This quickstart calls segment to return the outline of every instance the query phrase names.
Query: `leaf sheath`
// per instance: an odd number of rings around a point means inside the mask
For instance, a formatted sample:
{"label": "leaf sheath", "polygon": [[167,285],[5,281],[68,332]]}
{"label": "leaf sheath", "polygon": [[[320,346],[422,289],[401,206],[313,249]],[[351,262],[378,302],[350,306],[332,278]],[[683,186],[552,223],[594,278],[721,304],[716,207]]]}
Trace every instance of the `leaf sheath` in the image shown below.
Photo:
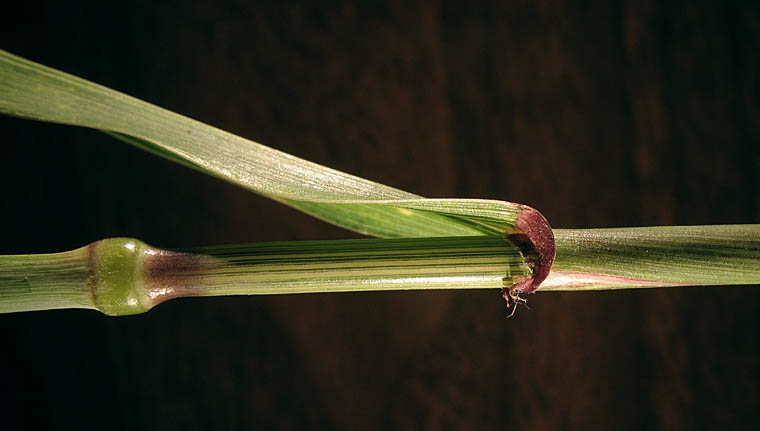
{"label": "leaf sheath", "polygon": [[598,290],[627,288],[696,285],[733,285],[760,284],[760,225],[719,225],[715,226],[680,226],[602,229],[554,229],[557,251],[552,271],[542,286],[541,290]]}
{"label": "leaf sheath", "polygon": [[107,239],[70,252],[39,255],[6,256],[0,257],[0,313],[61,308],[94,308],[112,316],[141,313],[166,300],[178,297],[392,290],[510,288],[515,282],[530,278],[532,273],[519,248],[503,238],[492,236],[469,237],[303,241],[245,244],[180,251],[161,250],[130,238]]}

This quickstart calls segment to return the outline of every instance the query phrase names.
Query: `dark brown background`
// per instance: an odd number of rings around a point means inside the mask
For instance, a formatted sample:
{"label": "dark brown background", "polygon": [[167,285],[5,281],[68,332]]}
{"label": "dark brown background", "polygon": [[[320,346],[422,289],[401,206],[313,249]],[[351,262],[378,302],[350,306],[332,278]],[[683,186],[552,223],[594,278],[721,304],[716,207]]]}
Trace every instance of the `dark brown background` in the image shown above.
{"label": "dark brown background", "polygon": [[[55,1],[22,3],[23,11],[4,14],[3,48],[308,159],[430,197],[483,197],[527,203],[541,210],[556,228],[760,222],[760,59],[760,8],[754,3],[684,2],[508,2],[471,7],[454,2],[360,6],[201,1],[160,5],[139,1],[119,5]],[[721,287],[590,293],[545,293],[530,297],[531,308],[508,320],[498,291],[381,293],[193,299],[171,301],[140,317],[110,318],[83,309],[0,316],[2,417],[24,419],[29,426],[181,430],[219,428],[434,429],[499,427],[517,429],[737,428],[758,422],[760,397],[759,288]],[[93,131],[2,118],[2,253],[52,252],[75,248],[108,236],[133,236],[163,247],[271,240],[346,238],[355,236],[250,193],[147,154]]]}

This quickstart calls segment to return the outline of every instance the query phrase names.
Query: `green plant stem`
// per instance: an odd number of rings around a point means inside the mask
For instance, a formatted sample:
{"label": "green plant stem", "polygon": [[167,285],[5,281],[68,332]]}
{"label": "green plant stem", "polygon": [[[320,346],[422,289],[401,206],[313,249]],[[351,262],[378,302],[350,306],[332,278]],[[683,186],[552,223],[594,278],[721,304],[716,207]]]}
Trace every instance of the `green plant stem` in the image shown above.
{"label": "green plant stem", "polygon": [[93,308],[91,293],[87,290],[90,274],[87,247],[75,250],[61,253],[30,255],[0,256],[0,312],[7,312],[43,309],[79,308]]}
{"label": "green plant stem", "polygon": [[176,297],[420,289],[490,288],[510,287],[514,282],[531,276],[531,271],[519,249],[503,238],[488,236],[477,237],[310,241],[246,244],[181,251],[160,250],[133,239],[119,238],[100,241],[74,251],[54,254],[3,257],[0,261],[0,313],[58,308],[94,308],[112,316],[141,313],[164,301]]}
{"label": "green plant stem", "polygon": [[595,229],[555,229],[556,256],[550,275],[541,286],[541,290],[559,290],[570,291],[698,285],[737,285],[760,284],[760,225],[718,225],[714,226],[674,226],[635,228]]}
{"label": "green plant stem", "polygon": [[[100,241],[74,251],[38,255],[0,256],[0,312],[10,312],[65,308],[93,308],[111,315],[135,314],[146,311],[161,302],[175,297],[418,289],[504,288],[533,275],[522,251],[504,238],[489,236],[469,237],[278,242],[213,247],[184,251],[161,250],[132,239],[119,238]],[[557,256],[549,276],[540,290],[595,290],[696,285],[719,285],[760,284],[760,225],[726,225],[577,230],[561,229],[553,231],[557,241]]]}

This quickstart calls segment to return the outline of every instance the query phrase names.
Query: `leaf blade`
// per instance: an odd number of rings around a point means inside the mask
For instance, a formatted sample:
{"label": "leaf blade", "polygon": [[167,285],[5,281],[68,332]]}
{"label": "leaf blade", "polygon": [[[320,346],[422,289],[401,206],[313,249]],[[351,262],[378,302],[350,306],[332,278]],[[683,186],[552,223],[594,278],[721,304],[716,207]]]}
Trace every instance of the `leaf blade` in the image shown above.
{"label": "leaf blade", "polygon": [[469,199],[432,200],[316,164],[262,145],[102,86],[16,56],[0,50],[0,112],[19,117],[98,129],[138,147],[284,203],[328,222],[368,235],[383,237],[406,237],[500,235],[515,228],[520,213],[530,207],[504,201]]}

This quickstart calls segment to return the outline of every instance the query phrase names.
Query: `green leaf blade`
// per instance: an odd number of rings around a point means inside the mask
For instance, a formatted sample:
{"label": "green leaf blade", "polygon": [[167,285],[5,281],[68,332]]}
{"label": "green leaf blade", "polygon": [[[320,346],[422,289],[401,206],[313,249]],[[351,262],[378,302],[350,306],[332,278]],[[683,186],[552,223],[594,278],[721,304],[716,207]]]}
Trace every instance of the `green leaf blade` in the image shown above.
{"label": "green leaf blade", "polygon": [[527,206],[501,201],[469,199],[449,200],[429,200],[416,195],[319,165],[248,140],[99,85],[4,52],[0,50],[0,112],[20,117],[98,129],[145,150],[219,178],[291,206],[328,222],[371,236],[394,237],[465,236],[494,234],[501,235],[514,228],[520,213]]}

